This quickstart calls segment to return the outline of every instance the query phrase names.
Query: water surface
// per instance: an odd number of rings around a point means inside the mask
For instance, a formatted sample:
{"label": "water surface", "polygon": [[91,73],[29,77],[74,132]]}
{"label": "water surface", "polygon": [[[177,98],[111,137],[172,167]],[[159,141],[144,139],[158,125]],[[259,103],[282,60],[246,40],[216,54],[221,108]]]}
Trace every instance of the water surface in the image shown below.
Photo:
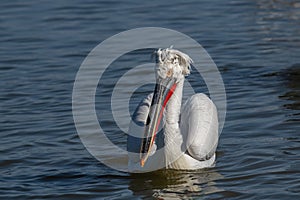
{"label": "water surface", "polygon": [[[140,3],[136,1],[121,2],[117,1],[60,1],[56,3],[49,1],[5,1],[0,2],[0,115],[0,131],[1,135],[0,148],[0,196],[4,199],[151,199],[159,198],[227,199],[299,199],[300,187],[299,133],[300,109],[300,5],[298,1],[260,1],[234,0],[221,2],[203,1],[170,2],[152,1]],[[74,80],[80,65],[89,51],[108,37],[128,29],[146,26],[164,27],[183,32],[198,41],[209,53],[219,68],[225,84],[228,101],[227,117],[218,148],[216,168],[190,172],[169,170],[137,175],[114,171],[99,162],[88,153],[79,139],[73,122],[71,98]],[[114,143],[124,147],[126,143],[126,136],[109,120],[103,122],[109,132],[108,136]],[[126,65],[146,62],[148,51],[140,51],[123,62]],[[132,100],[133,104],[149,92],[151,85],[139,88]],[[97,111],[105,110],[109,102],[97,99]],[[206,88],[201,80],[191,79],[206,92]],[[108,82],[106,89],[107,94],[112,90]]]}

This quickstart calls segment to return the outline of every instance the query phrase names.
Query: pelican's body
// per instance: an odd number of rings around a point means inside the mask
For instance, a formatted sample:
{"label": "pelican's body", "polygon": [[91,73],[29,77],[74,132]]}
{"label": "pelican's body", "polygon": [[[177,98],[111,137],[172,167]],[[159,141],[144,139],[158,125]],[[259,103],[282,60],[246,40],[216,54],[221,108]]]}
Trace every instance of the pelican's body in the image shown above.
{"label": "pelican's body", "polygon": [[129,160],[128,164],[129,170],[135,172],[151,171],[163,167],[167,168],[191,170],[210,167],[215,163],[215,153],[218,142],[218,120],[216,107],[210,99],[204,94],[196,94],[191,97],[182,105],[182,97],[184,80],[184,76],[188,75],[191,59],[185,54],[179,51],[171,49],[158,50],[158,60],[157,75],[158,85],[163,85],[163,87],[157,86],[154,93],[149,95],[140,103],[135,112],[130,126],[127,147],[129,154]]}

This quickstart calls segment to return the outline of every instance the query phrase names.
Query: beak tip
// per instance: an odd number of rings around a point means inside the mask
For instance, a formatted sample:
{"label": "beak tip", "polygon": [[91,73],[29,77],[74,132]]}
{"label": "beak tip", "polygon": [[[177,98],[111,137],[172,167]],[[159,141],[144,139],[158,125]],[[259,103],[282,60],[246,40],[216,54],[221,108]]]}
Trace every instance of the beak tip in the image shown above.
{"label": "beak tip", "polygon": [[140,162],[141,167],[144,167],[145,163],[145,160],[143,159],[141,159]]}

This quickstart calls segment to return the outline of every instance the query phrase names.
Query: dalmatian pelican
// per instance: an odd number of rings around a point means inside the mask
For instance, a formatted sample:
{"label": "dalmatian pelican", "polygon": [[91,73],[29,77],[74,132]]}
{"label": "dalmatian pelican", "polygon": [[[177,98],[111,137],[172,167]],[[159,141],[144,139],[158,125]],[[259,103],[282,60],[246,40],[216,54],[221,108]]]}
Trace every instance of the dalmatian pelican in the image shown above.
{"label": "dalmatian pelican", "polygon": [[183,88],[185,77],[189,75],[191,66],[193,61],[188,55],[171,47],[172,48],[159,49],[155,52],[156,60],[156,65],[155,69],[156,77],[156,85],[153,93],[144,98],[134,112],[129,128],[129,134],[127,139],[128,161],[128,169],[132,172],[145,172],[160,168],[184,170],[193,170],[210,167],[214,165],[216,156],[215,153],[218,142],[218,118],[216,106],[205,94],[199,93],[191,95],[182,106],[182,100]]}

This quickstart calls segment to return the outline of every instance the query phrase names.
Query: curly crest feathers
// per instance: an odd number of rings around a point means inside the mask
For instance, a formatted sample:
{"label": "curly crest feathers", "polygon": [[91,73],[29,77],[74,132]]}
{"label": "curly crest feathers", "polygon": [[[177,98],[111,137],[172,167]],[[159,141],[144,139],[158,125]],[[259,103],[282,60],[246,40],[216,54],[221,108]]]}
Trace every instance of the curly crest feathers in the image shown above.
{"label": "curly crest feathers", "polygon": [[165,49],[158,49],[156,53],[157,57],[158,67],[158,75],[162,78],[173,76],[175,78],[180,78],[180,74],[181,76],[185,76],[190,74],[190,67],[193,61],[192,60],[188,55],[178,50],[176,50],[171,48],[167,48]]}

